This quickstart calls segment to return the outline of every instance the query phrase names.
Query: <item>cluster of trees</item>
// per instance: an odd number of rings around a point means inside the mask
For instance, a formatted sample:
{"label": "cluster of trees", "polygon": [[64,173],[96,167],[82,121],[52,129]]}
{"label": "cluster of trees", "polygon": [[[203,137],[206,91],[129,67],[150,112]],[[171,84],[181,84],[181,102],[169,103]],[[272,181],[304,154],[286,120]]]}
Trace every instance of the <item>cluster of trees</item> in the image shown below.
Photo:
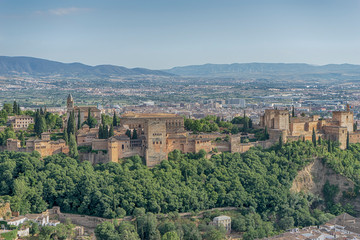
{"label": "cluster of trees", "polygon": [[7,139],[11,138],[15,139],[16,138],[16,134],[15,133],[11,127],[7,127],[6,129],[5,127],[5,130],[0,132],[0,144],[1,146],[5,146],[6,145]]}
{"label": "cluster of trees", "polygon": [[[36,135],[40,138],[41,134],[49,129],[59,129],[63,127],[63,123],[62,119],[59,115],[51,113],[46,111],[46,107],[44,110],[42,108],[38,109],[30,115],[34,117],[34,124],[33,129]],[[32,129],[31,125],[29,130],[33,130]]]}
{"label": "cluster of trees", "polygon": [[104,114],[102,114],[102,124],[100,124],[99,129],[99,139],[107,139],[113,136],[114,136],[114,127],[119,126],[120,122],[114,111],[113,119],[109,116]]}
{"label": "cluster of trees", "polygon": [[106,126],[104,123],[104,125],[100,124],[99,129],[99,139],[107,139],[113,136],[114,136],[114,132],[113,125],[110,125],[110,129],[107,124]]}
{"label": "cluster of trees", "polygon": [[131,139],[137,139],[138,138],[137,131],[135,128],[132,132],[130,129],[126,129],[128,130],[124,133]]}
{"label": "cluster of trees", "polygon": [[9,115],[19,115],[23,112],[20,110],[20,106],[15,100],[13,104],[8,103],[4,103],[3,106],[2,110],[0,112],[0,126],[2,126],[6,125],[7,121]]}
{"label": "cluster of trees", "polygon": [[194,133],[203,132],[219,132],[220,130],[224,133],[229,133],[236,134],[240,132],[253,132],[253,126],[252,121],[249,117],[245,116],[241,117],[236,117],[230,122],[225,121],[220,118],[215,116],[209,115],[204,118],[199,120],[193,119],[189,119],[185,118],[184,123],[185,129],[189,131],[193,131]]}
{"label": "cluster of trees", "polygon": [[221,240],[225,239],[225,234],[226,232],[224,228],[218,228],[214,226],[210,226],[206,223],[202,223],[197,226],[194,222],[189,219],[180,219],[177,213],[170,214],[166,217],[162,216],[160,218],[149,212],[145,214],[145,209],[141,208],[135,208],[135,214],[136,220],[133,222],[104,222],[97,226],[96,231],[95,229],[96,238],[100,240],[113,240],[117,239],[132,240],[181,240],[179,239],[188,240]]}

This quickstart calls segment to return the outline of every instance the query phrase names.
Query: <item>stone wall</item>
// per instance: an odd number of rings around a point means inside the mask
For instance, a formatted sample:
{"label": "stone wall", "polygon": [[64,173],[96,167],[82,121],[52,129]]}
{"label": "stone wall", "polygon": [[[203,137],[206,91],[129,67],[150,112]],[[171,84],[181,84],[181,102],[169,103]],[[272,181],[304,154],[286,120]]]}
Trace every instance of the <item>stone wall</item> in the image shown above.
{"label": "stone wall", "polygon": [[325,126],[324,129],[326,136],[327,139],[329,140],[336,141],[340,142],[340,148],[345,150],[346,146],[347,132],[347,128],[345,127],[339,127],[329,126]]}
{"label": "stone wall", "polygon": [[360,131],[355,131],[357,132],[350,133],[349,136],[349,142],[352,143],[360,143]]}
{"label": "stone wall", "polygon": [[79,153],[79,160],[81,161],[85,161],[85,160],[90,162],[94,165],[100,163],[105,163],[109,162],[109,158],[108,154],[103,152],[104,151],[99,151],[96,153],[92,152],[88,153]]}

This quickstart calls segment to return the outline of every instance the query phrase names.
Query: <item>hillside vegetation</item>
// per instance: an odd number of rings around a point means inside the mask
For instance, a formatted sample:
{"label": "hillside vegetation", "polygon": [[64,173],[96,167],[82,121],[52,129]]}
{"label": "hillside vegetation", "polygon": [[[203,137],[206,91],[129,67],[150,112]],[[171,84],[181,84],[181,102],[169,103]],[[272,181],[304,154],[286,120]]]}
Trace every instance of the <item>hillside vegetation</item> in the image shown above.
{"label": "hillside vegetation", "polygon": [[[348,151],[339,150],[334,143],[328,146],[329,143],[323,142],[314,147],[313,143],[298,141],[293,143],[279,144],[267,150],[253,148],[244,154],[234,153],[223,153],[206,160],[204,151],[194,154],[181,154],[178,150],[169,154],[169,158],[150,170],[144,166],[140,157],[135,157],[125,160],[122,164],[110,163],[93,166],[88,162],[80,162],[64,155],[55,155],[41,160],[39,154],[31,153],[0,152],[0,193],[3,199],[11,201],[13,211],[19,211],[23,214],[30,212],[40,212],[55,205],[60,206],[63,212],[67,212],[100,216],[110,218],[121,217],[132,214],[139,208],[144,208],[146,212],[161,213],[197,211],[217,207],[231,206],[246,209],[257,216],[263,221],[269,223],[272,229],[280,230],[295,226],[305,226],[323,223],[330,216],[317,208],[324,202],[316,196],[300,193],[294,193],[289,190],[298,171],[302,169],[316,158],[321,158],[336,171],[348,176],[358,182],[359,151],[360,145],[352,145]],[[324,194],[328,210],[336,214],[345,211],[352,211],[351,207],[331,202],[331,195]],[[330,184],[325,191],[333,189]],[[354,190],[351,194],[357,194]]]}

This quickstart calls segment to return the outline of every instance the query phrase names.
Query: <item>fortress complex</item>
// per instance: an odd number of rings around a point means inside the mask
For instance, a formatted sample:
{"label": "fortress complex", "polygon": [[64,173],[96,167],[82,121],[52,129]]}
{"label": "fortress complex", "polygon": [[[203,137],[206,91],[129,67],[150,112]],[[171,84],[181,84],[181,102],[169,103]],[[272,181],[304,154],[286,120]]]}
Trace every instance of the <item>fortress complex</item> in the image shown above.
{"label": "fortress complex", "polygon": [[[322,119],[316,115],[308,117],[289,117],[289,110],[266,109],[264,114],[260,119],[260,125],[255,128],[266,128],[269,134],[269,140],[243,143],[246,138],[254,138],[251,134],[243,133],[233,135],[218,133],[204,133],[194,134],[185,130],[183,117],[176,114],[162,113],[136,113],[130,112],[121,115],[119,126],[114,127],[114,136],[107,139],[99,139],[99,126],[92,128],[85,124],[76,132],[76,138],[79,148],[80,160],[87,160],[94,164],[98,163],[117,162],[121,159],[137,155],[144,157],[147,166],[152,167],[158,164],[163,160],[168,158],[168,154],[174,150],[178,150],[184,153],[196,153],[202,150],[210,152],[216,149],[219,152],[245,152],[255,146],[267,148],[278,142],[281,136],[283,141],[312,140],[313,131],[315,131],[316,137],[340,142],[340,148],[345,149],[348,136],[350,143],[360,143],[360,131],[354,131],[353,124],[353,113],[349,109],[345,111],[334,111],[331,119]],[[40,139],[31,138],[26,141],[26,146],[22,146],[19,140],[7,139],[7,150],[30,152],[36,150],[44,157],[61,152],[68,153],[69,149],[64,140],[50,141],[50,133],[43,133]],[[89,107],[75,107],[73,99],[70,94],[67,99],[67,115],[74,111],[76,120],[79,112],[82,123],[87,120]],[[90,114],[101,123],[101,111],[95,107],[90,107]]]}
{"label": "fortress complex", "polygon": [[[168,153],[176,149],[186,152],[198,152],[201,148],[208,152],[213,149],[212,141],[215,137],[207,138],[201,135],[193,135],[186,132],[184,128],[184,118],[175,114],[170,114],[160,113],[154,114],[124,113],[120,119],[120,126],[114,129],[115,135],[108,139],[89,138],[89,141],[85,140],[83,136],[91,135],[91,131],[86,125],[82,128],[77,136],[79,146],[91,146],[92,152],[97,151],[101,151],[107,154],[83,154],[85,160],[89,160],[94,163],[111,161],[118,162],[121,158],[139,155],[144,157],[147,166],[151,167],[159,164],[162,160],[167,159]],[[134,133],[135,129],[138,137],[134,140],[125,134],[128,129]],[[82,141],[79,141],[79,136],[81,137]]]}
{"label": "fortress complex", "polygon": [[321,119],[317,114],[310,117],[289,117],[289,110],[283,110],[269,109],[265,110],[265,114],[260,119],[260,127],[267,128],[270,136],[270,140],[279,140],[281,134],[284,141],[308,140],[312,141],[313,129],[315,132],[316,138],[320,137],[327,140],[338,141],[342,150],[346,148],[347,135],[349,134],[349,143],[356,143],[360,142],[360,131],[354,131],[353,125],[354,121],[353,113],[348,107],[346,111],[334,111],[331,119]]}

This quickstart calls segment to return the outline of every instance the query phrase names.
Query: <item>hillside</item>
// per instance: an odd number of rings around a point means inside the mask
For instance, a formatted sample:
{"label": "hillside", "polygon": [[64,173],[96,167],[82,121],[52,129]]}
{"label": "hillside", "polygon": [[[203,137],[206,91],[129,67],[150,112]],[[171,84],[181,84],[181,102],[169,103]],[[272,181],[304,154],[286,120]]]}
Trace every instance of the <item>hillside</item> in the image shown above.
{"label": "hillside", "polygon": [[[298,172],[298,174],[294,180],[292,186],[290,190],[294,192],[298,192],[311,193],[317,196],[323,197],[323,188],[327,181],[332,185],[335,185],[339,187],[339,192],[335,197],[335,201],[338,202],[345,199],[342,199],[342,193],[345,191],[353,190],[355,185],[353,181],[342,175],[337,173],[332,169],[330,168],[319,159],[315,159],[312,163],[308,164],[304,169]],[[354,205],[359,213],[360,211],[360,205]],[[355,203],[359,201],[355,201]]]}
{"label": "hillside", "polygon": [[360,74],[360,65],[342,64],[332,64],[320,66],[312,65],[301,63],[293,63],[289,64],[285,63],[234,63],[232,64],[213,64],[195,65],[179,67],[175,67],[164,71],[174,74],[184,76],[230,76],[253,75],[280,75],[303,74],[320,74],[324,75],[337,73],[338,74]]}
{"label": "hillside", "polygon": [[151,70],[143,68],[134,68],[130,69],[122,66],[106,65],[91,66],[80,63],[64,63],[42,59],[30,57],[14,57],[0,56],[0,75],[17,75],[44,76],[54,75],[75,76],[127,76],[146,75],[169,76],[173,75],[173,74],[155,70]]}

